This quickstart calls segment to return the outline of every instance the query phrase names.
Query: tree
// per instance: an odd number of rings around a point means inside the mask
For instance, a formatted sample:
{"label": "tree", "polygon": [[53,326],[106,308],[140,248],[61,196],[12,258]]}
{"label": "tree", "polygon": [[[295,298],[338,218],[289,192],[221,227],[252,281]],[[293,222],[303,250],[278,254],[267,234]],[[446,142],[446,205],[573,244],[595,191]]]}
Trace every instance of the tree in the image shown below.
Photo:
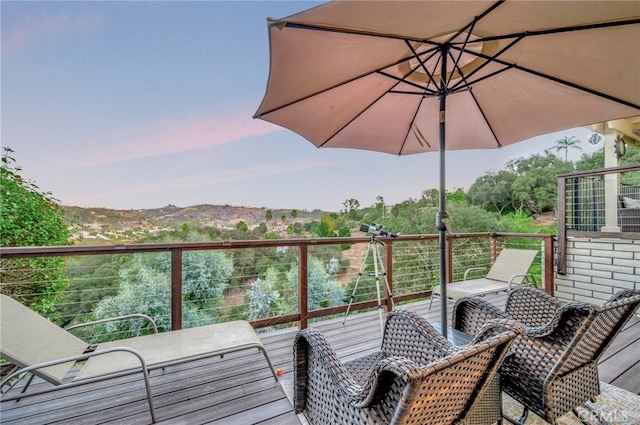
{"label": "tree", "polygon": [[261,318],[266,318],[271,315],[275,315],[279,312],[273,310],[277,307],[279,297],[279,293],[276,288],[278,273],[275,268],[270,267],[266,272],[264,278],[258,278],[251,284],[251,288],[247,294],[249,301],[249,307],[248,320],[255,320]]}
{"label": "tree", "polygon": [[270,223],[273,218],[273,212],[269,209],[267,209],[265,213],[265,218],[267,223],[267,227],[268,227]]}
{"label": "tree", "polygon": [[243,221],[239,221],[235,226],[235,228],[237,231],[244,232],[248,232],[249,230],[249,228],[247,224]]}
{"label": "tree", "polygon": [[385,208],[386,210],[385,202],[383,196],[379,195],[376,198],[375,208],[380,216],[384,218],[385,216]]}
{"label": "tree", "polygon": [[324,213],[321,219],[320,223],[316,227],[314,231],[319,237],[334,237],[336,236],[335,232],[336,226],[334,218],[329,214]]}
{"label": "tree", "polygon": [[[51,246],[70,245],[71,234],[62,209],[50,192],[41,192],[36,184],[20,177],[21,168],[15,165],[15,160],[12,156],[14,150],[3,146],[2,165],[0,172],[0,246]],[[70,283],[64,274],[65,260],[59,257],[2,260],[0,264],[0,280],[2,292],[19,300],[41,314],[51,317],[55,309],[55,303]]]}
{"label": "tree", "polygon": [[421,195],[421,199],[423,202],[425,206],[434,206],[434,207],[439,205],[439,190],[434,188],[424,190]]}
{"label": "tree", "polygon": [[489,210],[504,214],[523,211],[528,214],[534,214],[554,209],[557,201],[557,174],[573,171],[573,163],[563,161],[545,150],[545,154],[536,154],[511,160],[506,165],[505,169],[497,173],[489,173],[477,179],[470,188],[467,195],[469,202]]}
{"label": "tree", "polygon": [[569,149],[577,149],[581,151],[580,142],[574,135],[569,137],[565,136],[558,140],[556,140],[555,144],[552,149],[559,153],[564,150],[564,161],[568,163],[568,153]]}
{"label": "tree", "polygon": [[[104,299],[97,304],[94,313],[96,319],[135,313],[147,314],[157,322],[160,331],[167,331],[171,329],[171,309],[170,305],[171,295],[171,257],[165,253],[147,253],[133,256],[132,262],[120,271],[118,294]],[[223,251],[184,251],[183,256],[183,317],[184,327],[193,327],[216,322],[217,308],[221,305],[223,295],[233,271],[233,263]],[[127,321],[95,327],[91,335],[116,332],[122,337],[136,335],[139,331],[139,322]],[[190,236],[191,241],[198,239],[193,232]]]}
{"label": "tree", "polygon": [[349,219],[356,220],[358,219],[358,210],[360,207],[360,205],[359,201],[353,198],[349,198],[343,202],[344,209],[343,212]]}
{"label": "tree", "polygon": [[[312,310],[342,304],[344,296],[344,290],[333,274],[327,271],[325,264],[320,260],[314,257],[310,257],[308,263],[308,308]],[[287,273],[287,279],[292,290],[297,296],[298,288],[298,266],[293,266]],[[330,260],[329,264],[333,271],[335,268],[335,263]]]}

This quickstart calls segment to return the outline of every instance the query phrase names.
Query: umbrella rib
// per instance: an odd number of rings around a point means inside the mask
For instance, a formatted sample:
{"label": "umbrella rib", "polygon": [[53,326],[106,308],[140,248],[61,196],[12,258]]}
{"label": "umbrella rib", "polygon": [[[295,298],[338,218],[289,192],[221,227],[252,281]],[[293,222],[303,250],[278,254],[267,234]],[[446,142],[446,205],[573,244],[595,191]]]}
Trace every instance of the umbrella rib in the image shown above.
{"label": "umbrella rib", "polygon": [[398,94],[411,95],[415,95],[425,97],[425,98],[429,97],[435,97],[439,96],[439,93],[435,92],[424,93],[418,92],[413,92],[405,90],[393,90],[393,89],[388,91],[388,93]]}
{"label": "umbrella rib", "polygon": [[324,147],[328,142],[345,128],[358,118],[373,105],[389,92],[389,91],[383,93],[379,96],[373,101],[365,108],[357,114],[356,114],[347,122],[343,126],[337,130],[325,140],[325,141],[318,145],[319,149],[320,148]]}
{"label": "umbrella rib", "polygon": [[[401,78],[387,73],[383,71],[377,71],[377,73],[384,76],[402,83],[404,83],[420,89],[425,91],[420,93],[416,92],[414,94],[424,95],[424,93],[428,93],[433,95],[437,95],[437,92],[427,87],[422,86],[416,83],[406,80],[406,77]],[[389,92],[394,92],[401,93],[399,92],[408,93],[413,93],[406,91],[395,91],[390,88]],[[412,75],[413,71],[412,72],[407,75]]]}
{"label": "umbrella rib", "polygon": [[[453,40],[461,34],[468,30],[470,28],[474,27],[476,23],[494,10],[505,2],[505,0],[499,0],[482,13],[474,18],[473,20],[463,27],[455,34],[449,38],[449,43],[452,43]],[[472,33],[469,30],[468,33]],[[466,45],[466,39],[464,43]]]}
{"label": "umbrella rib", "polygon": [[[463,80],[465,79],[464,75],[462,71],[459,67],[459,63],[462,56],[465,50],[465,46],[467,46],[472,33],[475,26],[479,18],[477,16],[472,23],[467,26],[471,29],[467,33],[465,40],[462,46],[463,47],[459,49],[459,53],[455,59],[451,53],[451,44],[449,44],[450,49],[446,49],[448,53],[454,61],[453,69],[458,70]],[[453,78],[454,73],[452,71],[443,87],[448,87],[450,82]],[[445,78],[442,75],[441,78]]]}
{"label": "umbrella rib", "polygon": [[416,138],[423,147],[425,143],[430,149],[431,146],[421,132],[417,126],[415,120],[422,104],[423,100],[421,100],[417,107],[411,120],[411,122],[407,129],[405,136],[399,150],[397,154],[401,155],[405,145],[406,145],[411,129],[413,128]]}
{"label": "umbrella rib", "polygon": [[483,109],[479,103],[472,90],[468,90],[481,115],[486,124],[493,136],[496,142],[497,148],[503,147],[499,140],[484,112]]}
{"label": "umbrella rib", "polygon": [[607,99],[623,105],[638,109],[640,109],[640,105],[635,104],[631,102],[585,87],[579,85],[541,72],[512,63],[507,62],[481,53],[473,52],[467,52],[482,58],[492,60],[496,63],[506,66],[505,70],[509,68],[512,68],[538,76],[588,93]]}
{"label": "umbrella rib", "polygon": [[[464,81],[464,87],[458,87],[462,84],[460,83],[457,84],[449,90],[449,93],[454,93],[470,89],[470,87],[484,80],[492,77],[517,66],[514,64],[510,64],[499,70],[493,72],[489,74],[472,81]],[[469,76],[465,77],[468,78]]]}
{"label": "umbrella rib", "polygon": [[[429,78],[430,81],[437,87],[437,83],[433,77],[433,73],[428,70],[425,65],[423,60],[420,57],[420,56],[414,48],[409,42],[406,38],[404,41],[411,51],[416,59],[417,59],[421,67]],[[436,48],[431,55],[426,59],[428,60],[434,56],[438,51]],[[428,89],[429,85],[428,83],[425,91]],[[413,69],[412,73],[415,71]]]}
{"label": "umbrella rib", "polygon": [[[411,59],[414,55],[411,55],[398,60],[393,63],[385,65],[360,75],[341,82],[334,85],[291,101],[266,111],[259,114],[256,114],[252,117],[259,119],[269,114],[288,107],[305,100],[339,87],[357,80],[372,74],[377,73],[398,80],[407,84],[416,86],[418,88],[428,91],[428,87],[424,87],[410,82],[409,81],[400,79],[390,74],[384,73],[384,69],[398,65]],[[412,74],[417,68],[416,66],[408,75]],[[429,50],[420,54],[420,55],[432,52]],[[418,57],[419,63],[421,61]]]}
{"label": "umbrella rib", "polygon": [[[496,60],[503,53],[512,47],[524,38],[524,36],[517,38],[510,43],[486,61],[472,71],[458,82],[454,86],[450,88],[450,91],[454,91],[462,84],[469,85],[473,83],[466,83],[470,78],[488,65]],[[504,70],[498,71],[492,73],[475,81],[474,83],[482,80],[490,76],[492,76],[505,70],[512,68],[514,64],[509,64]],[[463,48],[451,47],[457,50],[460,49],[460,56],[464,53],[468,53],[472,54],[474,53]],[[462,71],[459,70],[460,74],[463,75]]]}
{"label": "umbrella rib", "polygon": [[[306,30],[310,30],[332,32],[343,34],[358,35],[392,39],[401,40],[408,40],[419,42],[428,42],[420,38],[404,36],[399,35],[385,34],[364,30],[346,28],[330,27],[326,27],[319,25],[315,25],[290,22],[285,22],[283,26],[290,28]],[[279,21],[273,21],[276,23]]]}
{"label": "umbrella rib", "polygon": [[484,38],[475,39],[474,42],[480,42],[495,41],[504,39],[545,35],[567,32],[580,31],[587,30],[630,25],[639,24],[640,22],[640,18],[632,18],[623,21],[601,22],[599,23],[587,24],[542,30],[523,31],[523,32],[510,34],[482,37]]}
{"label": "umbrella rib", "polygon": [[586,92],[623,105],[638,109],[640,109],[640,105],[632,103],[622,99],[582,86],[550,75],[514,64],[513,67],[519,70],[530,73],[537,76],[548,79],[561,84]]}

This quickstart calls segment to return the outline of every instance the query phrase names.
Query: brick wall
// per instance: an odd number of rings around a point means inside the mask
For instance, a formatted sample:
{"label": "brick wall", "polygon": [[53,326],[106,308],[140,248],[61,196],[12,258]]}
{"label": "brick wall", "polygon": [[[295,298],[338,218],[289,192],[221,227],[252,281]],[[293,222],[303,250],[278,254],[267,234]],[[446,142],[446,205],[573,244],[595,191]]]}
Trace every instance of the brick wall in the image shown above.
{"label": "brick wall", "polygon": [[555,275],[555,297],[565,301],[580,301],[600,304],[614,293],[622,289],[640,289],[640,240],[569,238],[567,242],[567,275]]}

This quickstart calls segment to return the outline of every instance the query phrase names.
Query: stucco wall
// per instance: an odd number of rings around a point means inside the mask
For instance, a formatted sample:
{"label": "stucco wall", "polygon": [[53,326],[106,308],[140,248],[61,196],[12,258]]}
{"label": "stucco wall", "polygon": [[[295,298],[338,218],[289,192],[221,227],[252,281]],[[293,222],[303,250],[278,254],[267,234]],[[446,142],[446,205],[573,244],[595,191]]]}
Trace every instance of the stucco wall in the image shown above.
{"label": "stucco wall", "polygon": [[567,242],[567,275],[555,275],[555,296],[561,300],[570,301],[580,301],[600,304],[614,293],[622,289],[633,288],[640,289],[640,240],[568,238]]}

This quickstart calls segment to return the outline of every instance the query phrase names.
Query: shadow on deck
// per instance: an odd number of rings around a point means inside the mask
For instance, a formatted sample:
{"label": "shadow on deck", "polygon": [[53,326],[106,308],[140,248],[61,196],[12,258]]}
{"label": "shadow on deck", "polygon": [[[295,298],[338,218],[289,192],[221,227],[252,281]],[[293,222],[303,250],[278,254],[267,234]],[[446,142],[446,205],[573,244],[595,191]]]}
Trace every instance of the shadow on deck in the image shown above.
{"label": "shadow on deck", "polygon": [[[159,424],[285,424],[299,424],[298,420],[279,383],[275,382],[260,352],[256,350],[227,354],[224,359],[214,358],[191,362],[152,372],[151,381]],[[7,425],[46,424],[149,424],[150,420],[142,379],[137,374],[106,381],[52,392],[20,400],[3,402],[0,406],[0,423]],[[322,330],[342,360],[346,361],[374,351],[379,347],[381,332],[377,311],[349,315],[346,325],[342,325],[343,317],[310,324]],[[640,319],[634,318],[614,341],[600,361],[600,380],[640,395],[640,359],[637,348],[640,344]],[[260,337],[268,351],[275,368],[283,370],[282,380],[291,382],[293,365],[293,341],[297,328],[260,333]],[[438,305],[428,312],[428,302],[421,301],[401,306],[417,312],[432,322],[438,322],[440,318]],[[499,306],[503,306],[506,298],[504,294],[487,296],[488,300]],[[50,385],[33,381],[35,385]]]}

